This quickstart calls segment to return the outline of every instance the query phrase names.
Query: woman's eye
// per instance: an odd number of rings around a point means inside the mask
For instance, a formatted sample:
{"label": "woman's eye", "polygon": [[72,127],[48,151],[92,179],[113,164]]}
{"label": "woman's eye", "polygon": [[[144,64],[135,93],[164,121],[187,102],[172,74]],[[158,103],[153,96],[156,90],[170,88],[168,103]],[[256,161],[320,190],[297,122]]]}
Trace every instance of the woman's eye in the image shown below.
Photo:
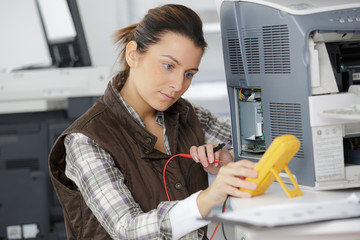
{"label": "woman's eye", "polygon": [[172,69],[174,67],[170,64],[163,64],[166,69]]}
{"label": "woman's eye", "polygon": [[195,75],[189,72],[186,72],[185,75],[186,78],[191,78]]}

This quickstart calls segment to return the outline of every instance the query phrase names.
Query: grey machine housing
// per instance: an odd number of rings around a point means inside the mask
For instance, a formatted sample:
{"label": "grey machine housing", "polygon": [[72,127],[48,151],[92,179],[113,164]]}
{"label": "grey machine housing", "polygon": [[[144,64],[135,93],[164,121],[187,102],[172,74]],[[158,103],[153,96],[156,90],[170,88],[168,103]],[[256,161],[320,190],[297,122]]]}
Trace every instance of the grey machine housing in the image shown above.
{"label": "grey machine housing", "polygon": [[[330,189],[356,187],[360,186],[359,152],[360,120],[344,121],[337,121],[319,119],[320,123],[316,123],[311,119],[319,117],[311,112],[312,100],[335,96],[333,102],[340,102],[336,99],[348,93],[359,104],[359,96],[348,92],[352,86],[360,86],[360,3],[353,2],[358,7],[345,8],[348,1],[340,2],[345,5],[336,9],[326,8],[312,12],[300,11],[313,4],[309,1],[290,1],[298,3],[291,12],[291,8],[278,8],[279,4],[261,4],[267,1],[222,1],[220,8],[220,17],[223,52],[231,114],[234,153],[236,160],[244,158],[259,160],[266,149],[278,135],[293,134],[301,141],[301,147],[289,164],[289,168],[300,185],[318,189]],[[318,91],[314,89],[314,72],[330,72],[334,80],[335,90],[328,89],[329,83],[323,83],[322,90]],[[313,134],[337,130],[342,131],[333,149],[328,151],[323,148],[331,139],[317,139]],[[312,56],[312,43],[326,46],[328,59],[322,60]],[[324,66],[321,62],[328,61],[331,65],[331,69],[320,69]],[[319,156],[325,152],[333,162],[328,162]],[[325,171],[327,166],[338,169]],[[327,148],[333,148],[330,142]],[[314,66],[314,58],[318,64]],[[350,101],[348,105],[355,103]],[[355,130],[345,130],[350,128]]]}

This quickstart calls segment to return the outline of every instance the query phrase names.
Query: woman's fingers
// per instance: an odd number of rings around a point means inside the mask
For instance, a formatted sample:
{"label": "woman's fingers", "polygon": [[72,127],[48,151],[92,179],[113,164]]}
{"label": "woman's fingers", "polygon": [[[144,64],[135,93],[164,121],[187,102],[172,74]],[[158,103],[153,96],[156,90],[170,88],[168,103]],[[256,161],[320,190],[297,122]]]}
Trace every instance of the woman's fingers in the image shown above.
{"label": "woman's fingers", "polygon": [[210,144],[205,144],[207,145],[197,146],[192,146],[190,149],[190,153],[193,158],[196,162],[200,162],[205,168],[207,167],[214,162],[214,154],[213,149],[214,145]]}
{"label": "woman's fingers", "polygon": [[198,198],[198,206],[202,216],[206,216],[209,212],[211,208],[222,203],[226,198],[227,196],[231,196],[241,198],[250,198],[251,194],[248,192],[240,190],[240,188],[252,190],[255,190],[257,186],[255,183],[244,180],[247,178],[256,178],[258,174],[253,169],[256,164],[248,160],[241,160],[236,162],[231,162],[221,167],[216,177],[212,183],[208,188],[201,192]]}
{"label": "woman's fingers", "polygon": [[245,181],[245,178],[256,178],[258,174],[252,168],[257,164],[247,160],[239,160],[241,161],[230,163],[220,169],[217,177],[218,183],[223,187],[228,190],[227,194],[232,196],[239,197],[248,197],[252,196],[248,193],[240,190],[240,188],[252,190],[255,190],[257,186],[254,182]]}
{"label": "woman's fingers", "polygon": [[256,178],[257,176],[257,172],[254,170],[253,169],[256,165],[257,164],[248,160],[240,160],[236,162],[231,162],[219,170],[219,174],[230,175],[242,177]]}

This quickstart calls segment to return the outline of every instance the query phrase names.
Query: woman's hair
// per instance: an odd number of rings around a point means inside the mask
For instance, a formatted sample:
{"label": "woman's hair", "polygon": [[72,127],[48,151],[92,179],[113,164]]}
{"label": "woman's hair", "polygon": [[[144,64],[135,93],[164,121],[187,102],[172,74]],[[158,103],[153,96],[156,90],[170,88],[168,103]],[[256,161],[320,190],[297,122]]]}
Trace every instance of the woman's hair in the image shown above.
{"label": "woman's hair", "polygon": [[158,43],[164,33],[173,32],[189,38],[195,45],[201,47],[204,52],[207,45],[203,35],[202,26],[202,22],[199,16],[191,9],[182,5],[172,4],[168,4],[152,9],[150,9],[143,19],[138,24],[134,24],[119,30],[114,35],[115,43],[121,48],[120,59],[123,65],[123,70],[127,76],[130,69],[125,59],[125,52],[126,44],[131,41],[135,41],[137,44],[137,50],[141,53],[145,53],[151,45]]}

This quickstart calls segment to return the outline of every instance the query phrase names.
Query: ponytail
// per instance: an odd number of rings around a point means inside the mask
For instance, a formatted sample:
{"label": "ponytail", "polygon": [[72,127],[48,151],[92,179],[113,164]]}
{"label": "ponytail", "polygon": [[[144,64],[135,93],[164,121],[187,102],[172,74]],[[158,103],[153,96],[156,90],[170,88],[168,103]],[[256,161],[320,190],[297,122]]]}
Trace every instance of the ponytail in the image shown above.
{"label": "ponytail", "polygon": [[122,70],[126,73],[126,77],[128,75],[130,68],[126,61],[125,57],[126,51],[126,45],[131,41],[135,40],[134,34],[135,32],[135,30],[138,25],[139,24],[133,24],[129,26],[119,30],[117,30],[113,36],[114,41],[115,45],[117,45],[118,48],[121,48],[120,57],[120,62],[122,63],[123,67],[123,69]]}

